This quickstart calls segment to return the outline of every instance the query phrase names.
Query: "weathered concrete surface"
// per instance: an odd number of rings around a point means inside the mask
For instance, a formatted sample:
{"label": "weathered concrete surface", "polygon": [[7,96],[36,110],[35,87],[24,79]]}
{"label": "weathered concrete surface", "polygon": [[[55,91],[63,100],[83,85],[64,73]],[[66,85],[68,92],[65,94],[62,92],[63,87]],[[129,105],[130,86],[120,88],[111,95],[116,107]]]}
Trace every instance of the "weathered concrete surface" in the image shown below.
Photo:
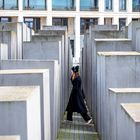
{"label": "weathered concrete surface", "polygon": [[[14,87],[9,87],[5,86],[7,87],[0,87],[0,131],[0,135],[10,135],[19,134],[21,138],[21,140],[30,140],[32,139],[37,140],[41,140],[41,127],[40,108],[40,91],[39,86],[26,87],[24,86],[20,87],[12,86]],[[16,139],[18,138],[13,138]]]}
{"label": "weathered concrete surface", "polygon": [[42,140],[49,140],[50,138],[51,127],[50,120],[50,90],[49,75],[49,71],[46,69],[31,69],[25,70],[27,69],[22,70],[18,69],[20,70],[0,70],[0,85],[3,86],[24,86],[35,85],[39,85],[40,87],[40,94],[41,118],[41,134]]}
{"label": "weathered concrete surface", "polygon": [[129,37],[132,41],[133,50],[135,51],[139,51],[140,53],[140,38],[139,40],[140,34],[140,21],[132,21],[128,26],[128,39]]}
{"label": "weathered concrete surface", "polygon": [[50,59],[59,60],[60,63],[62,61],[60,61],[61,59],[61,53],[60,48],[61,50],[60,46],[61,47],[59,43],[60,42],[34,42],[36,43],[32,42],[24,42],[23,47],[23,59],[34,59],[45,60]]}
{"label": "weathered concrete surface", "polygon": [[8,69],[49,69],[50,75],[50,96],[51,116],[51,125],[52,123],[51,132],[52,140],[56,138],[58,130],[59,126],[60,128],[61,117],[59,117],[63,115],[60,104],[62,101],[60,97],[62,96],[62,94],[60,90],[61,85],[60,70],[60,65],[58,65],[58,61],[56,60],[49,60],[45,61],[41,60],[8,60],[2,60],[4,61],[0,61],[0,68],[1,70]]}
{"label": "weathered concrete surface", "polygon": [[16,49],[16,40],[15,42],[16,38],[16,33],[13,31],[0,31],[0,42],[6,44],[7,44],[8,48],[8,59],[16,59],[17,54]]}
{"label": "weathered concrete surface", "polygon": [[7,60],[8,58],[8,48],[7,44],[0,43],[0,60]]}
{"label": "weathered concrete surface", "polygon": [[117,25],[91,25],[90,28],[91,31],[116,31],[117,29]]}
{"label": "weathered concrete surface", "polygon": [[0,136],[0,140],[20,140],[20,136],[14,135],[16,136],[12,135],[14,136]]}
{"label": "weathered concrete surface", "polygon": [[140,79],[139,81],[140,75],[139,68],[140,53],[134,52],[98,52],[97,63],[97,117],[98,121],[97,126],[99,132],[100,132],[102,140],[109,140],[110,135],[109,126],[110,119],[109,121],[109,105],[108,88],[130,88],[139,87],[140,85]]}
{"label": "weathered concrete surface", "polygon": [[[122,129],[122,125],[126,126],[125,125],[125,121],[124,123],[122,119],[123,117],[123,110],[121,108],[120,104],[123,103],[139,103],[140,101],[140,88],[110,88],[109,91],[109,117],[110,123],[109,121],[110,126],[109,124],[110,131],[110,133],[111,131],[109,140],[121,140],[120,135],[126,135],[126,133],[122,134],[121,129]],[[125,130],[127,130],[126,127]],[[122,120],[121,122],[119,121]]]}
{"label": "weathered concrete surface", "polygon": [[140,103],[128,103],[124,104],[125,103],[121,104],[122,108],[122,109],[124,112],[123,118],[121,118],[120,122],[123,122],[119,124],[121,125],[119,126],[122,126],[120,130],[119,131],[120,133],[118,134],[120,134],[118,138],[118,140],[126,139],[129,140],[139,140],[140,136]]}

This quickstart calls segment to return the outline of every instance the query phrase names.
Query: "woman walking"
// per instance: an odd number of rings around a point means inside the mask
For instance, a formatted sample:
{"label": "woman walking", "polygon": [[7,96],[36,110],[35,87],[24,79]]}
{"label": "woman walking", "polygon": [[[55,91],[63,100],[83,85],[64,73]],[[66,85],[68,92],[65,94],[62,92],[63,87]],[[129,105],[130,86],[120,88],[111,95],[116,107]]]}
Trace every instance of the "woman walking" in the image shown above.
{"label": "woman walking", "polygon": [[84,100],[83,94],[81,88],[81,78],[79,74],[79,66],[74,66],[76,67],[72,67],[72,72],[71,81],[73,86],[70,97],[66,110],[67,112],[67,120],[72,121],[72,116],[74,111],[75,112],[80,113],[83,118],[87,123],[88,124],[92,122],[92,120],[88,114],[87,115],[87,110]]}

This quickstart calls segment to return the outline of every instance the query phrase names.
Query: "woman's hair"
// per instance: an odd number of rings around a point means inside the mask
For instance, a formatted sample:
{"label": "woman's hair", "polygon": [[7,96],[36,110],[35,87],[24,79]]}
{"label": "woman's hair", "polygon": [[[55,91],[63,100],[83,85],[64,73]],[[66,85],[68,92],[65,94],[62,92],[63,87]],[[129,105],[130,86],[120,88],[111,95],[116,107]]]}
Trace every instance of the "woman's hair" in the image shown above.
{"label": "woman's hair", "polygon": [[74,73],[79,72],[79,66],[78,65],[74,67],[72,67],[72,70]]}

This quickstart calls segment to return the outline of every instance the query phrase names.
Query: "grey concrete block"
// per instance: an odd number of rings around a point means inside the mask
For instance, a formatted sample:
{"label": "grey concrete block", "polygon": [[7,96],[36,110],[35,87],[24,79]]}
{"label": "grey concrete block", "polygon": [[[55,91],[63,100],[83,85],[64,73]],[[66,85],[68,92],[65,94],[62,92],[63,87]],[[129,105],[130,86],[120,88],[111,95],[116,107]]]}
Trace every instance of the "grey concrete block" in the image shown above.
{"label": "grey concrete block", "polygon": [[7,60],[8,58],[8,48],[7,44],[2,44],[1,42],[0,47],[0,60]]}
{"label": "grey concrete block", "polygon": [[140,77],[140,73],[138,71],[139,68],[138,63],[140,63],[136,60],[139,60],[140,54],[140,53],[134,52],[98,52],[97,63],[97,120],[98,118],[97,122],[98,130],[101,134],[102,138],[102,140],[109,140],[110,135],[109,126],[110,119],[109,121],[109,105],[108,88],[131,88],[138,87],[140,86],[140,82],[139,81],[136,77]]}
{"label": "grey concrete block", "polygon": [[102,51],[131,51],[132,49],[132,44],[131,40],[127,39],[117,39],[113,38],[115,39],[95,39],[95,41],[93,41],[92,48],[93,49],[87,49],[89,50],[88,53],[89,54],[88,57],[90,58],[86,59],[90,61],[87,62],[88,68],[87,78],[93,77],[91,78],[93,79],[86,84],[90,87],[88,88],[89,90],[89,94],[92,93],[92,98],[93,100],[90,99],[90,102],[92,106],[92,112],[93,112],[95,116],[95,121],[97,117],[97,113],[96,111],[97,105],[96,107],[97,103],[97,98],[96,100],[97,96],[96,94],[97,92],[97,85],[96,81],[97,77],[96,72],[97,74],[97,52]]}
{"label": "grey concrete block", "polygon": [[[53,42],[58,41],[62,41],[62,35],[58,36],[58,35],[49,36],[51,35],[33,35],[32,37],[32,41],[38,42],[39,41],[53,41],[51,42],[55,41]],[[64,42],[63,43],[64,45]]]}
{"label": "grey concrete block", "polygon": [[51,127],[50,120],[50,90],[49,75],[49,71],[46,69],[27,69],[29,70],[23,69],[25,70],[0,70],[0,85],[3,86],[24,86],[35,85],[39,85],[40,87],[40,91],[41,115],[41,140],[49,140],[50,138]]}
{"label": "grey concrete block", "polygon": [[140,113],[140,103],[127,103],[125,104],[121,104],[122,108],[123,112],[124,110],[124,115],[122,119],[119,121],[123,122],[119,125],[123,126],[121,127],[120,132],[119,138],[118,140],[126,139],[129,140],[139,140],[140,136],[140,117],[139,119]]}
{"label": "grey concrete block", "polygon": [[117,25],[91,25],[90,28],[90,30],[95,31],[116,31],[117,29]]}
{"label": "grey concrete block", "polygon": [[55,60],[59,60],[60,63],[61,61],[60,62],[61,58],[61,50],[59,42],[34,42],[36,43],[32,42],[24,42],[23,47],[23,59],[34,59],[45,60],[50,59]]}
{"label": "grey concrete block", "polygon": [[40,41],[42,42],[38,41],[40,42],[27,42],[23,44],[23,59],[27,59],[46,60],[52,59],[50,60],[58,60],[59,63],[61,67],[62,89],[62,97],[64,97],[65,97],[63,100],[62,102],[63,106],[63,113],[65,109],[66,104],[65,106],[64,104],[65,102],[65,98],[66,98],[65,95],[67,95],[65,91],[67,90],[65,89],[67,84],[64,83],[68,83],[65,80],[65,79],[67,76],[67,71],[64,70],[67,68],[68,62],[66,65],[65,60],[67,63],[67,58],[65,57],[65,53],[64,46],[61,46],[61,43],[57,41],[53,42],[48,41],[50,42],[44,41],[45,42]]}
{"label": "grey concrete block", "polygon": [[132,21],[128,26],[128,39],[129,37],[132,41],[133,50],[136,51],[140,51],[140,45],[139,47],[140,41],[139,37],[140,35],[140,22],[138,21]]}
{"label": "grey concrete block", "polygon": [[125,129],[127,132],[127,127],[126,127],[124,122],[123,121],[125,120],[122,120],[123,116],[123,111],[120,105],[122,103],[139,103],[140,101],[140,88],[110,88],[109,91],[109,121],[110,119],[109,123],[110,136],[109,140],[121,140],[123,135],[129,135],[126,133],[122,133],[122,126],[123,124],[126,128]]}
{"label": "grey concrete block", "polygon": [[60,65],[58,65],[58,61],[56,60],[49,60],[45,61],[41,60],[2,60],[4,61],[0,61],[0,68],[1,70],[8,69],[49,69],[50,75],[50,97],[51,115],[51,125],[52,123],[51,132],[51,136],[52,136],[51,140],[56,139],[57,133],[60,126],[61,119],[60,115],[61,117],[63,115],[62,110],[59,109],[62,108],[61,104],[62,100],[60,100],[62,97],[62,92],[61,94],[62,89],[60,74]]}
{"label": "grey concrete block", "polygon": [[95,38],[99,39],[108,38],[122,38],[120,39],[125,38],[127,38],[126,33],[123,31],[115,30],[117,31],[112,31],[108,30],[104,31],[100,30],[102,31],[94,31],[90,30],[89,33],[90,37],[95,39]]}
{"label": "grey concrete block", "polygon": [[[18,87],[12,86],[14,87],[9,87],[5,86],[7,87],[0,87],[0,131],[0,135],[12,135],[19,134],[21,138],[21,140],[33,140],[31,139],[37,140],[41,140],[41,126],[40,107],[40,91],[39,87],[35,86],[29,87],[21,86],[23,87]],[[12,139],[17,139],[17,137],[16,137]]]}
{"label": "grey concrete block", "polygon": [[50,31],[50,30],[53,31],[65,31],[66,33],[67,29],[67,26],[48,26],[44,25],[43,28],[43,30]]}
{"label": "grey concrete block", "polygon": [[[58,27],[55,28],[55,26],[46,26],[46,29],[45,30],[41,30],[34,36],[33,37],[33,42],[39,41],[43,42],[42,41],[48,42],[49,41],[57,42],[55,41],[62,41],[60,42],[61,46],[61,68],[62,74],[65,76],[62,76],[62,79],[65,79],[61,81],[63,82],[62,84],[63,88],[61,89],[64,89],[63,96],[65,97],[63,101],[64,102],[63,105],[63,111],[65,110],[68,100],[69,89],[69,85],[68,81],[69,77],[68,76],[70,72],[70,65],[68,64],[72,63],[69,61],[71,61],[68,56],[69,56],[69,47],[67,31],[65,27],[64,28]],[[40,37],[38,38],[38,40],[36,36]],[[56,28],[59,28],[57,31]]]}
{"label": "grey concrete block", "polygon": [[9,51],[8,58],[11,59],[22,59],[22,45],[23,41],[29,41],[31,36],[31,31],[24,23],[12,22],[9,22],[5,23],[0,23],[0,41],[1,43],[5,43],[8,44],[8,53]]}

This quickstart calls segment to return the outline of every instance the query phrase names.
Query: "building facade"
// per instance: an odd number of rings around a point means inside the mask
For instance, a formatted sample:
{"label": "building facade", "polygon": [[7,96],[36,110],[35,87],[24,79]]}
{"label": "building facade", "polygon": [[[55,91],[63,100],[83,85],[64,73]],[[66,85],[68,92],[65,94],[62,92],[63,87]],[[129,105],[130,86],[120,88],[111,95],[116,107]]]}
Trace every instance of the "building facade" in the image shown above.
{"label": "building facade", "polygon": [[78,59],[80,55],[80,35],[83,34],[84,29],[88,28],[90,24],[97,24],[101,25],[108,24],[114,24],[118,25],[118,29],[120,29],[124,26],[129,24],[132,20],[140,20],[140,0],[1,0],[0,3],[0,22],[24,22],[30,27],[36,30],[42,29],[43,25],[63,25],[67,26],[68,32],[72,46],[75,51],[73,51],[73,55],[74,55],[78,61]]}

